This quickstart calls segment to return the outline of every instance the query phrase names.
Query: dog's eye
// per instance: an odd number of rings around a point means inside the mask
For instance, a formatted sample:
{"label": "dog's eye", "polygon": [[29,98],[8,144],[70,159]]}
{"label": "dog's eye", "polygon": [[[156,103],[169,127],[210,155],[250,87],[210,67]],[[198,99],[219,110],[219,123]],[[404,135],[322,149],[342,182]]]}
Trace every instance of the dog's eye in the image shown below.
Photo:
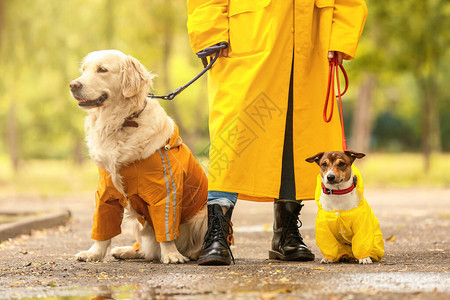
{"label": "dog's eye", "polygon": [[327,167],[327,162],[326,164],[325,162],[320,165],[323,167]]}
{"label": "dog's eye", "polygon": [[99,67],[97,70],[98,73],[105,73],[109,71],[107,69],[103,67]]}
{"label": "dog's eye", "polygon": [[338,167],[344,167],[345,165],[345,163],[343,162],[339,162]]}

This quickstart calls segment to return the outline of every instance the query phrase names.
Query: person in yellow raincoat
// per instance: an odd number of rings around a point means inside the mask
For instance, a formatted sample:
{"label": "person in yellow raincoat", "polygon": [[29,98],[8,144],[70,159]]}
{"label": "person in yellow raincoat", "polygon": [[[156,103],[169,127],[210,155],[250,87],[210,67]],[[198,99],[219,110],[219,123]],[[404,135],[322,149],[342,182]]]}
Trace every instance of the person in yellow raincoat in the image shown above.
{"label": "person in yellow raincoat", "polygon": [[345,211],[324,211],[319,201],[322,191],[321,179],[320,174],[317,177],[317,183],[315,195],[315,199],[318,206],[318,211],[315,224],[316,242],[322,253],[326,259],[337,261],[342,257],[360,259],[368,257],[375,261],[380,261],[384,254],[384,242],[378,219],[366,200],[363,195],[364,187],[361,175],[357,168],[352,165],[353,173],[357,178],[356,190],[362,196],[359,205],[355,208]]}
{"label": "person in yellow raincoat", "polygon": [[323,151],[342,150],[342,140],[338,117],[326,124],[321,117],[326,91],[329,58],[337,54],[339,62],[354,58],[357,46],[367,15],[366,2],[362,0],[188,0],[188,30],[193,51],[197,52],[222,42],[227,42],[229,46],[209,72],[209,119],[210,139],[208,179],[208,208],[209,228],[198,264],[230,264],[232,256],[226,240],[231,228],[231,214],[237,198],[260,201],[274,201],[274,235],[268,257],[286,260],[313,260],[314,256],[303,242],[297,226],[298,217],[302,206],[301,201],[313,199],[316,169],[303,160],[312,153]]}

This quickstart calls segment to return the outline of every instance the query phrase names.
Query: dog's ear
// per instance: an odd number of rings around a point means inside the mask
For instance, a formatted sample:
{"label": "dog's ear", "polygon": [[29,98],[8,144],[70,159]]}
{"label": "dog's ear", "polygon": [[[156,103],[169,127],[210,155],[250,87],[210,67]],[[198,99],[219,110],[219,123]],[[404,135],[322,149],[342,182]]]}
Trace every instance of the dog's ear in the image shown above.
{"label": "dog's ear", "polygon": [[351,163],[353,163],[356,159],[360,159],[366,156],[364,155],[366,154],[357,152],[350,150],[345,150],[344,153],[351,159]]}
{"label": "dog's ear", "polygon": [[320,160],[321,159],[325,152],[320,152],[313,156],[306,159],[307,162],[311,163],[316,162],[318,165]]}
{"label": "dog's ear", "polygon": [[145,86],[151,85],[151,80],[153,77],[138,60],[128,55],[125,59],[124,63],[121,67],[121,76],[122,92],[124,97],[128,98],[134,96],[139,93],[142,87]]}

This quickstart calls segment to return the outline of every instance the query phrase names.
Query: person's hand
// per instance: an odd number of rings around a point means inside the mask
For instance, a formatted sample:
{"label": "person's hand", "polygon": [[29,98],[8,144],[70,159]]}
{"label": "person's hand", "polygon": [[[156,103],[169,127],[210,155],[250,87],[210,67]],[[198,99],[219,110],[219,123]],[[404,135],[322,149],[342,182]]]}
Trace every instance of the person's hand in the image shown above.
{"label": "person's hand", "polygon": [[224,57],[228,57],[229,45],[228,46],[228,47],[224,49],[221,50],[220,56]]}
{"label": "person's hand", "polygon": [[338,65],[342,65],[343,63],[343,58],[344,54],[342,52],[336,51],[329,51],[328,54],[328,58],[329,60],[333,59],[334,55],[337,55],[337,59]]}

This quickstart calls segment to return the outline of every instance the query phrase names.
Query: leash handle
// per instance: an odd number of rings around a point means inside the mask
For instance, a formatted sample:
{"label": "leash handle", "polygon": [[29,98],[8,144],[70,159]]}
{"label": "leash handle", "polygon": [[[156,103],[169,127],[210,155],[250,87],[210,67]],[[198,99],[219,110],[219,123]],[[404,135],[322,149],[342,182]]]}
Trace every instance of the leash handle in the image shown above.
{"label": "leash handle", "polygon": [[[342,96],[347,92],[349,83],[348,76],[345,69],[343,65],[339,65],[337,61],[337,54],[330,61],[329,70],[327,90],[326,96],[323,113],[323,118],[326,123],[329,123],[333,117],[334,103],[335,98],[338,98],[339,103],[340,117],[342,134],[343,142],[342,140],[344,150],[348,150],[347,146],[347,142],[345,136],[344,122],[343,118],[342,101]],[[345,80],[345,88],[342,94],[340,90],[339,73],[339,68],[340,68]],[[328,110],[328,106],[330,102],[330,90],[331,92],[331,104],[330,113],[331,114],[327,115]],[[335,76],[337,85],[338,93],[336,96],[335,92],[335,84],[334,82]]]}
{"label": "leash handle", "polygon": [[[166,100],[172,100],[179,94],[202,76],[209,70],[219,57],[221,50],[226,48],[229,46],[225,41],[214,46],[208,47],[197,53],[197,55],[202,61],[204,68],[197,76],[184,85],[179,87],[172,92],[166,95],[156,95],[152,93],[148,93],[148,97],[151,98]],[[210,60],[209,65],[206,58],[214,54],[216,56]]]}

